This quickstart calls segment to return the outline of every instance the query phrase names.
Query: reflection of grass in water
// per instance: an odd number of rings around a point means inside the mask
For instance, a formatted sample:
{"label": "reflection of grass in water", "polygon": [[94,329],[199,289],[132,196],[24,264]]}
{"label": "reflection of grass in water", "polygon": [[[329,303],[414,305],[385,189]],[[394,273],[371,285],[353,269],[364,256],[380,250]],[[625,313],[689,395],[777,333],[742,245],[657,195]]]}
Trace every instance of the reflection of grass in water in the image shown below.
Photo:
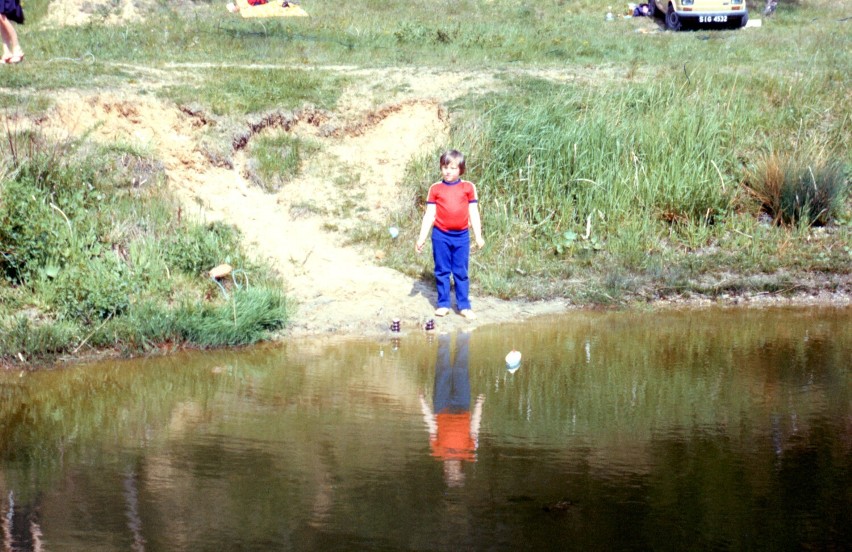
{"label": "reflection of grass in water", "polygon": [[[521,333],[524,365],[516,376],[507,380],[502,392],[489,396],[490,430],[501,435],[524,435],[538,442],[562,443],[594,441],[597,445],[619,447],[622,443],[648,443],[655,435],[701,428],[735,435],[764,427],[773,413],[795,410],[804,422],[810,412],[822,411],[826,400],[836,400],[836,383],[849,358],[843,359],[852,337],[842,317],[834,319],[829,315],[812,324],[810,312],[771,312],[764,314],[689,313],[665,315],[615,314],[589,318],[587,323],[541,330],[541,336]],[[791,385],[809,387],[809,391],[790,396],[787,391]],[[539,362],[531,351],[543,351]],[[816,355],[823,359],[816,365],[810,360]]]}
{"label": "reflection of grass in water", "polygon": [[190,367],[179,357],[139,363],[150,365],[139,369],[131,369],[118,362],[74,367],[64,370],[34,372],[23,375],[5,373],[2,380],[5,398],[0,404],[0,455],[4,462],[12,459],[25,460],[35,466],[51,466],[62,453],[68,457],[85,453],[89,446],[99,450],[102,444],[131,446],[147,440],[160,433],[151,433],[152,428],[161,429],[167,425],[176,406],[185,401],[201,405],[202,410],[222,385],[231,380],[213,373],[206,362]]}
{"label": "reflection of grass in water", "polygon": [[[522,369],[493,389],[493,377],[505,371],[487,362],[501,349],[493,340],[505,340],[503,330],[477,331],[471,342],[472,391],[487,393],[483,430],[494,436],[523,435],[535,443],[593,442],[600,446],[649,442],[656,434],[703,428],[735,435],[762,427],[772,414],[795,409],[806,428],[808,413],[824,408],[825,402],[845,401],[835,386],[844,382],[851,332],[847,318],[801,311],[746,314],[709,313],[584,315],[557,327],[521,328],[513,333],[513,345],[525,354]],[[208,405],[212,394],[223,385],[250,386],[253,403],[278,408],[307,401],[316,407],[333,405],[342,388],[374,389],[417,410],[416,396],[419,389],[430,389],[434,375],[429,347],[406,347],[394,360],[377,356],[375,344],[325,344],[315,350],[292,346],[285,352],[259,350],[199,356],[200,371],[181,357],[138,362],[152,367],[138,370],[95,366],[64,371],[3,375],[4,400],[0,406],[3,455],[19,451],[52,457],[60,443],[72,434],[75,445],[98,440],[105,434],[133,437],[146,427],[163,427],[174,404],[188,400]],[[293,411],[282,424],[289,425],[297,418],[316,422],[317,412],[311,408]],[[336,418],[346,426],[347,408],[322,409],[326,421]],[[410,372],[396,370],[388,381],[387,361],[420,367]],[[214,364],[225,365],[225,373],[214,377],[209,371]],[[262,436],[269,426],[244,430]],[[791,396],[786,391],[793,385],[804,391]],[[339,439],[351,439],[341,427]],[[369,408],[384,409],[380,401]]]}
{"label": "reflection of grass in water", "polygon": [[[180,478],[183,483],[148,491],[188,504],[217,492],[227,519],[239,519],[239,507],[261,495],[282,503],[307,493],[328,474],[345,479],[386,472],[388,465],[426,479],[440,470],[428,457],[428,436],[418,417],[417,392],[429,393],[434,380],[434,346],[416,336],[404,339],[399,352],[379,356],[376,342],[333,342],[321,340],[240,351],[200,353],[23,375],[0,374],[0,458],[5,465],[16,458],[25,469],[8,471],[5,479],[26,497],[28,486],[18,484],[35,474],[43,483],[56,476],[60,454],[64,466],[95,465],[117,457],[144,458],[140,472],[152,477]],[[809,434],[812,412],[836,411],[841,419],[848,409],[848,345],[852,340],[850,316],[799,310],[758,312],[588,313],[558,319],[559,323],[478,329],[471,337],[471,393],[486,393],[480,448],[481,472],[467,469],[467,484],[475,485],[497,454],[511,446],[558,453],[565,463],[577,458],[597,476],[602,468],[640,470],[649,465],[651,475],[666,480],[672,474],[713,474],[694,483],[697,492],[729,487],[744,478],[761,477],[763,465],[745,473],[729,461],[750,438],[762,438],[774,417],[794,411],[799,416],[799,435]],[[508,340],[525,354],[522,368],[507,378],[502,362]],[[412,449],[412,439],[422,443],[427,470],[400,462]],[[724,502],[732,493],[713,491],[708,495]],[[369,499],[382,495],[380,485],[371,487]],[[384,453],[362,443],[366,434]],[[543,472],[553,469],[553,458],[543,460]],[[295,477],[299,484],[269,484]],[[515,459],[506,457],[500,464],[515,466]],[[211,478],[210,473],[227,473],[229,477]],[[536,485],[521,478],[516,485]],[[674,492],[663,485],[654,492]]]}
{"label": "reflection of grass in water", "polygon": [[[271,432],[287,431],[309,440],[318,420],[318,408],[323,411],[318,423],[330,423],[334,419],[345,420],[349,414],[348,408],[339,408],[342,389],[385,385],[386,393],[408,399],[416,411],[417,388],[405,373],[388,374],[387,365],[376,353],[376,344],[372,342],[308,342],[285,348],[257,348],[227,351],[181,352],[169,356],[72,366],[62,370],[42,370],[30,373],[0,372],[0,460],[25,457],[34,462],[52,464],[61,448],[68,459],[75,451],[83,454],[87,447],[100,448],[103,443],[117,443],[133,447],[156,436],[164,441],[174,437],[160,432],[172,423],[173,412],[186,410],[181,404],[196,404],[200,410],[199,420],[225,411],[234,412],[257,408],[276,410],[283,408],[290,413],[286,416],[275,416],[265,424],[247,427],[240,416],[221,422],[220,430],[232,431],[244,438],[268,439]],[[339,438],[350,439],[345,427],[341,427]],[[384,402],[374,406],[384,411]]]}

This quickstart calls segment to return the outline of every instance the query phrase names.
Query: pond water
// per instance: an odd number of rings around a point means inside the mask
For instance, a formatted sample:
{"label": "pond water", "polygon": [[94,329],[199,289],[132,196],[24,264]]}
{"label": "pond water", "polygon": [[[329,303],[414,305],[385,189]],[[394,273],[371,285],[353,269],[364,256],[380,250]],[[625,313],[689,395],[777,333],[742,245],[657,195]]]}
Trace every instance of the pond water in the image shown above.
{"label": "pond water", "polygon": [[[840,550],[852,543],[852,309],[706,310],[663,313],[579,313],[450,335],[413,332],[376,340],[316,339],[236,351],[183,353],[163,358],[101,363],[40,372],[0,374],[0,551],[413,550],[681,550],[685,549]],[[514,348],[524,355],[518,370],[507,370],[505,355]]]}

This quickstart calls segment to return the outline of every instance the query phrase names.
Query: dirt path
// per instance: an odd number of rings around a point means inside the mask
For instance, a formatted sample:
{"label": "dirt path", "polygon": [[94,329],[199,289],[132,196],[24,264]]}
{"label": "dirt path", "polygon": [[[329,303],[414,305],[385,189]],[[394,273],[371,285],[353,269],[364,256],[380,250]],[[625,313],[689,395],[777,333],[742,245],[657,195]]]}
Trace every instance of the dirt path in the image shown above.
{"label": "dirt path", "polygon": [[[403,196],[402,179],[409,160],[449,143],[446,102],[473,89],[489,89],[493,84],[489,75],[472,80],[453,74],[428,74],[412,71],[355,71],[359,83],[385,82],[387,89],[417,91],[413,94],[399,93],[376,107],[372,85],[356,85],[344,92],[331,126],[344,130],[335,137],[319,137],[316,126],[300,122],[291,131],[296,135],[307,135],[324,143],[321,154],[302,174],[297,184],[289,184],[273,197],[244,182],[238,169],[218,177],[208,174],[201,185],[187,192],[203,196],[204,216],[225,219],[241,228],[257,253],[269,259],[284,277],[288,295],[300,304],[290,335],[329,334],[385,334],[393,317],[401,319],[403,331],[418,331],[426,321],[434,316],[434,287],[378,265],[375,259],[383,252],[345,246],[345,230],[353,221],[334,215],[342,196],[356,202],[360,210],[358,216],[383,225],[408,197]],[[449,329],[513,320],[519,317],[563,310],[563,302],[523,305],[487,298],[475,298],[479,318],[474,324],[455,315],[436,321],[440,328]],[[296,208],[304,204],[329,207],[330,214],[316,215]],[[413,247],[413,244],[389,242],[389,247]]]}

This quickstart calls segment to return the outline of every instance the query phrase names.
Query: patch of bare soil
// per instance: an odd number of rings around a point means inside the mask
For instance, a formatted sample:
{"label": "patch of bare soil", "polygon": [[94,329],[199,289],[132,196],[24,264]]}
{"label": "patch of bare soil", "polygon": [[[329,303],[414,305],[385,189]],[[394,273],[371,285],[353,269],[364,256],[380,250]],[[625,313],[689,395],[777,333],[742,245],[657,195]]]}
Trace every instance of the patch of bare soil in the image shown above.
{"label": "patch of bare soil", "polygon": [[43,23],[48,26],[79,26],[94,21],[104,24],[113,25],[144,20],[144,14],[151,9],[156,6],[156,0],[58,0],[50,3]]}

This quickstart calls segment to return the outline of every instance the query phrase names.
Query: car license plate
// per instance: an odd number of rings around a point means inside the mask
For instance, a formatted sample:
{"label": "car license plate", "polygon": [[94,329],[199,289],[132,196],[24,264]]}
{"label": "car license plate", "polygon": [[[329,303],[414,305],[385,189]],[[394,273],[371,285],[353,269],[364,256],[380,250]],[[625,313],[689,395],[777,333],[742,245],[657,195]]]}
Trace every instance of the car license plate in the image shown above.
{"label": "car license plate", "polygon": [[714,16],[699,16],[699,23],[724,23],[728,21],[728,16],[724,15],[716,15]]}

